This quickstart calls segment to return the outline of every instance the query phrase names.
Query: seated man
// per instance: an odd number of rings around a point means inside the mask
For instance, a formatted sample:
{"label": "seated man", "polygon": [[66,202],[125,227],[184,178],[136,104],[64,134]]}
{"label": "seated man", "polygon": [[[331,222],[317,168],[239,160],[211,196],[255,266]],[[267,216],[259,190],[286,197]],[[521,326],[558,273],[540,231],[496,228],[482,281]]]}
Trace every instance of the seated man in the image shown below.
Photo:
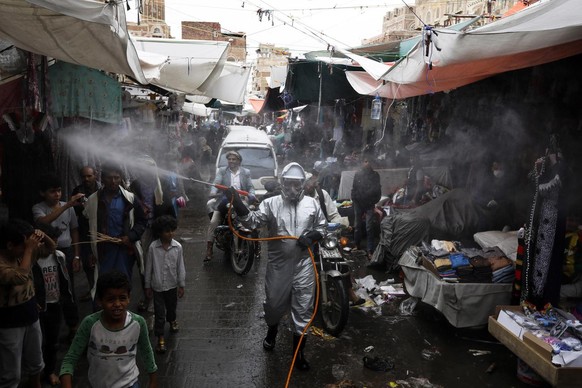
{"label": "seated man", "polygon": [[[249,201],[255,201],[255,192],[251,177],[250,170],[240,167],[242,160],[241,155],[235,151],[228,151],[226,155],[228,166],[218,168],[215,179],[213,183],[222,185],[228,187],[233,187],[238,190],[242,190],[249,193]],[[218,210],[220,203],[225,204],[228,200],[223,192],[218,192],[217,188],[213,186],[210,191],[210,195],[211,199],[207,202],[207,207],[211,220],[207,232],[207,252],[204,261],[207,262],[211,260],[213,255],[214,231],[224,217],[224,214]]]}

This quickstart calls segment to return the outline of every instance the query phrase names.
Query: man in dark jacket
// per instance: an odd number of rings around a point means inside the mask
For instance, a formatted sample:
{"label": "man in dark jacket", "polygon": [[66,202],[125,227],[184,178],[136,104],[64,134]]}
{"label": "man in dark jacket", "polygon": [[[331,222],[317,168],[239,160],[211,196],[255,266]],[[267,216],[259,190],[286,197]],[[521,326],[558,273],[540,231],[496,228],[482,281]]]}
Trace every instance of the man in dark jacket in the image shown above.
{"label": "man in dark jacket", "polygon": [[354,237],[355,243],[358,249],[362,249],[361,244],[364,226],[366,229],[366,233],[367,243],[366,247],[369,258],[373,254],[375,247],[373,228],[374,207],[381,197],[381,187],[379,174],[372,168],[372,157],[364,156],[363,161],[362,168],[355,174],[353,184],[351,195],[354,207]]}

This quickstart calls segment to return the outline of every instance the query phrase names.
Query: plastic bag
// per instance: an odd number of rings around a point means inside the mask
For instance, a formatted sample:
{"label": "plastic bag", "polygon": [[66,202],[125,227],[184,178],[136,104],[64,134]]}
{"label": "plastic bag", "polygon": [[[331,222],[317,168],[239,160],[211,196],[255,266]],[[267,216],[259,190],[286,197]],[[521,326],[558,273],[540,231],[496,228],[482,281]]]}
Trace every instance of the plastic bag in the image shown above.
{"label": "plastic bag", "polygon": [[415,308],[418,302],[418,298],[412,297],[410,297],[401,302],[399,309],[400,307],[400,313],[403,315],[412,315]]}

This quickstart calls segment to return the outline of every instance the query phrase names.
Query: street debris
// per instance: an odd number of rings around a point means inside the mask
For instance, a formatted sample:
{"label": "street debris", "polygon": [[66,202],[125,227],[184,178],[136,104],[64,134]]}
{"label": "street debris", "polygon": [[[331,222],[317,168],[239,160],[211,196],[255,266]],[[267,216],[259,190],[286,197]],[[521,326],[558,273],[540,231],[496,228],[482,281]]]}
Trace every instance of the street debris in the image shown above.
{"label": "street debris", "polygon": [[468,352],[472,354],[474,356],[479,356],[491,354],[491,351],[483,350],[473,349],[469,349]]}
{"label": "street debris", "polygon": [[312,335],[320,337],[327,340],[332,340],[337,338],[327,333],[322,329],[314,326],[312,326],[310,327]]}
{"label": "street debris", "polygon": [[239,284],[237,287],[237,289],[241,289],[243,286],[243,284]]}
{"label": "street debris", "polygon": [[391,358],[374,357],[364,356],[363,358],[364,366],[369,369],[376,371],[386,371],[390,370],[394,368],[394,362]]}
{"label": "street debris", "polygon": [[372,345],[369,346],[364,349],[364,353],[365,351],[366,353],[372,351],[374,348],[374,346]]}
{"label": "street debris", "polygon": [[226,306],[225,304],[225,308],[230,308],[236,305],[236,304],[235,302],[232,302],[228,303]]}
{"label": "street debris", "polygon": [[426,360],[433,360],[436,356],[440,356],[441,355],[439,351],[435,348],[430,348],[432,349],[423,349],[421,353],[422,358]]}
{"label": "street debris", "polygon": [[399,308],[402,315],[412,315],[415,308],[417,304],[419,299],[414,297],[410,297],[401,302],[401,303]]}
{"label": "street debris", "polygon": [[405,380],[397,380],[396,383],[403,387],[408,388],[442,388],[442,386],[433,384],[428,380],[429,379],[423,378],[410,377]]}

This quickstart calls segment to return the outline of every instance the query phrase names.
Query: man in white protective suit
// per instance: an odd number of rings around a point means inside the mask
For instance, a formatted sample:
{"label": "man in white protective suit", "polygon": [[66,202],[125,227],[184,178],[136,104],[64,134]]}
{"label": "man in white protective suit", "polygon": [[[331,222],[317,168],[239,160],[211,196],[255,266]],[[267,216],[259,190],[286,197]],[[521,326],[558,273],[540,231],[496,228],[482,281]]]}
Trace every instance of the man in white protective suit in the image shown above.
{"label": "man in white protective suit", "polygon": [[244,204],[234,189],[230,188],[227,194],[228,198],[233,197],[233,207],[243,225],[250,228],[257,228],[263,224],[268,228],[268,237],[281,236],[295,236],[299,239],[284,239],[268,241],[268,257],[265,286],[266,298],[264,303],[265,319],[268,326],[267,335],[263,341],[264,350],[270,351],[274,349],[280,319],[290,310],[293,336],[293,353],[300,346],[294,366],[300,370],[309,370],[309,365],[303,353],[306,341],[306,337],[300,342],[302,332],[308,324],[314,309],[315,289],[315,276],[313,266],[307,249],[322,238],[322,233],[326,226],[326,220],[317,200],[303,194],[303,187],[306,177],[304,170],[298,163],[289,163],[281,172],[280,181],[282,188],[282,194],[263,200],[256,211],[250,211]]}

